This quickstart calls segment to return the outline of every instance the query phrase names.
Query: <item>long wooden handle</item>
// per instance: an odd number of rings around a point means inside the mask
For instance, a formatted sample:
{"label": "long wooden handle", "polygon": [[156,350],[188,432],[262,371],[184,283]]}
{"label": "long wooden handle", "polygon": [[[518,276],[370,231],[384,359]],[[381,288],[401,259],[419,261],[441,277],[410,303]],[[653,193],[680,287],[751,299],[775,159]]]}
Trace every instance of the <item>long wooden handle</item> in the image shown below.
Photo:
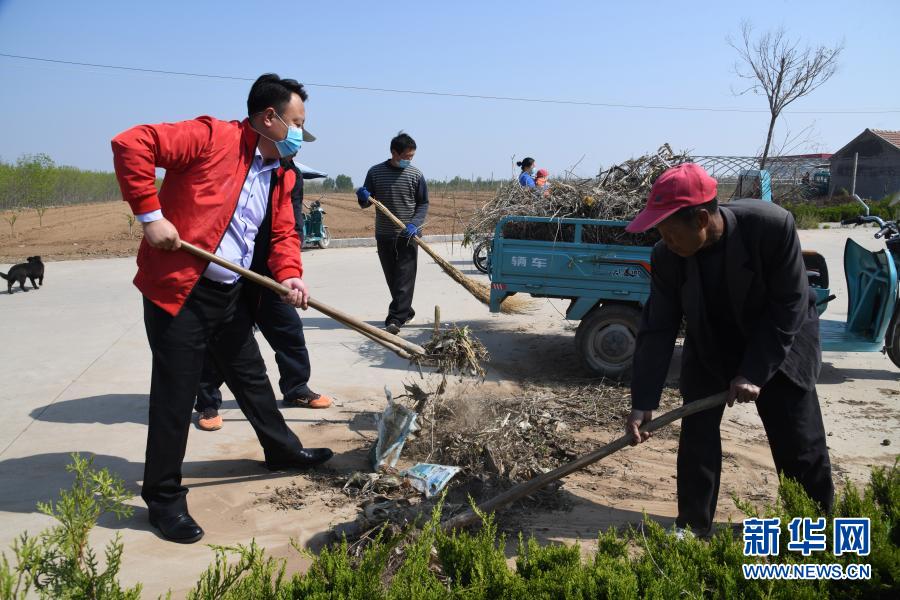
{"label": "long wooden handle", "polygon": [[[385,206],[372,196],[368,198],[376,207],[380,211],[393,222],[396,226],[402,230],[405,230],[406,225],[398,218]],[[437,261],[437,255],[435,251],[418,236],[412,236],[412,239],[427,253]]]}
{"label": "long wooden handle", "polygon": [[[552,482],[584,468],[630,445],[632,438],[629,433],[604,446],[556,469],[514,486],[505,492],[480,504],[477,510],[482,513],[490,513],[532,493]],[[722,392],[684,405],[660,416],[641,427],[641,431],[652,432],[668,425],[677,420],[725,403],[727,398],[727,392]],[[476,512],[471,509],[444,522],[441,526],[446,530],[463,527],[473,523],[480,518]]]}
{"label": "long wooden handle", "polygon": [[[425,352],[423,348],[404,339],[377,328],[329,306],[310,298],[308,305],[329,317],[381,344],[392,351],[403,350],[401,357],[408,358],[413,354],[424,356]],[[216,255],[182,240],[181,248],[193,255],[216,264],[234,272],[251,281],[283,296],[288,294],[291,290],[285,286],[269,278],[234,264]]]}

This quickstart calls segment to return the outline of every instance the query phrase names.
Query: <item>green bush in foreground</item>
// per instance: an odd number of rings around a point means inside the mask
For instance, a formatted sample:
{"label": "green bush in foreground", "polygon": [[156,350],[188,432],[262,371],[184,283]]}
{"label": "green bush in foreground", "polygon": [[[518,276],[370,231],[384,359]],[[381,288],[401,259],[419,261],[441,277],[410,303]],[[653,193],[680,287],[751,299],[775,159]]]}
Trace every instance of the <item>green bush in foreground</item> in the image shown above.
{"label": "green bush in foreground", "polygon": [[11,565],[5,553],[0,556],[0,596],[3,600],[23,598],[32,590],[45,598],[63,599],[87,598],[132,599],[140,598],[141,585],[123,590],[117,580],[123,549],[119,534],[105,547],[103,568],[95,550],[88,544],[88,536],[102,513],[114,513],[118,518],[130,516],[132,509],[123,503],[132,495],[125,491],[124,482],[104,469],[98,471],[92,467],[93,460],[74,453],[73,462],[65,468],[76,476],[71,490],[62,490],[56,503],[37,503],[38,511],[54,518],[60,523],[33,537],[23,532],[12,546],[16,564]]}
{"label": "green bush in foreground", "polygon": [[[778,503],[762,512],[735,498],[737,505],[749,516],[778,516],[782,520],[781,554],[768,560],[773,563],[859,563],[872,565],[872,578],[867,581],[761,581],[744,579],[741,565],[752,560],[743,556],[743,539],[730,528],[723,528],[710,541],[673,539],[661,526],[646,517],[638,527],[619,533],[612,529],[599,535],[595,554],[586,561],[578,545],[539,545],[536,540],[519,537],[515,569],[507,565],[505,540],[489,515],[480,531],[446,534],[440,530],[440,505],[423,527],[391,541],[378,537],[358,559],[351,557],[346,541],[325,549],[316,557],[297,547],[297,551],[313,559],[307,573],[286,574],[284,560],[267,557],[259,546],[213,547],[216,559],[187,597],[194,599],[315,599],[338,598],[357,599],[632,598],[787,598],[791,600],[830,598],[896,598],[900,592],[900,470],[897,463],[891,468],[874,468],[869,482],[861,492],[848,482],[836,505],[834,517],[870,517],[873,549],[868,557],[814,553],[809,558],[786,550],[790,518],[818,516],[820,511],[795,482],[781,481]],[[117,539],[106,548],[106,568],[101,570],[85,539],[101,511],[125,514],[123,484],[105,471],[93,471],[90,461],[76,456],[70,469],[77,475],[72,492],[63,492],[57,506],[42,505],[41,510],[57,518],[61,524],[33,539],[23,535],[14,547],[15,565],[4,557],[0,566],[0,598],[22,598],[30,589],[47,598],[138,598],[140,587],[123,591],[116,580],[122,548]]]}

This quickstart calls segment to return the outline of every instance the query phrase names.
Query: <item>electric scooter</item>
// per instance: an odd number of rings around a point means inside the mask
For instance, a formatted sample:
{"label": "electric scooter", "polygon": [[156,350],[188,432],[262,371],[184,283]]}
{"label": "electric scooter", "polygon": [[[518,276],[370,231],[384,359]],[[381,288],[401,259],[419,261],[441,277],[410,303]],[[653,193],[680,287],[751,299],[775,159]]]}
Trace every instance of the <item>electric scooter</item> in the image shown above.
{"label": "electric scooter", "polygon": [[[869,208],[857,195],[853,197],[864,207],[866,214],[842,221],[842,225],[874,224],[879,228],[873,237],[885,240],[885,248],[876,252],[870,251],[851,239],[846,240],[844,252],[844,270],[847,282],[848,306],[846,321],[820,319],[820,343],[823,351],[857,352],[884,352],[900,368],[900,301],[898,297],[898,270],[900,266],[900,229],[896,220],[885,221],[877,216],[869,215]],[[821,316],[829,302],[836,298],[830,293],[827,264],[821,254],[804,250],[804,259],[810,284],[816,291],[818,308]]]}

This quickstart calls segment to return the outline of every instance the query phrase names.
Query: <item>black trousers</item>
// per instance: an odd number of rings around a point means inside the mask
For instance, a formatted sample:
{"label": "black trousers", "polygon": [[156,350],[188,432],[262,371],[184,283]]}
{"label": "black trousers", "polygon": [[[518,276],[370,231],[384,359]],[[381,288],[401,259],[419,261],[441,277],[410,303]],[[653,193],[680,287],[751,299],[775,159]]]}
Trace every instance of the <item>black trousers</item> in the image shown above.
{"label": "black trousers", "polygon": [[392,297],[385,322],[385,326],[393,323],[401,325],[415,316],[415,312],[412,307],[417,268],[418,245],[412,240],[402,236],[395,238],[377,239],[377,249],[383,272]]}
{"label": "black trousers", "polygon": [[[311,374],[311,368],[308,351],[305,342],[302,320],[294,307],[286,303],[272,291],[263,289],[251,284],[246,284],[243,291],[248,305],[254,308],[255,322],[265,338],[275,352],[275,357],[279,372],[279,387],[284,399],[294,399],[311,394],[308,384]],[[202,413],[205,408],[221,408],[222,396],[219,389],[226,380],[217,367],[216,362],[208,351],[196,399],[195,410]]]}
{"label": "black trousers", "polygon": [[266,374],[265,365],[253,336],[250,312],[241,295],[241,283],[226,287],[201,278],[177,316],[171,316],[144,297],[144,320],[152,355],[152,374],[149,407],[149,422],[142,496],[151,512],[160,516],[177,514],[186,510],[187,488],[182,485],[182,467],[194,403],[207,349],[236,397],[239,406],[254,430],[263,448],[266,462],[282,463],[289,461],[303,448],[299,439],[287,426],[276,404],[275,396]]}
{"label": "black trousers", "polygon": [[[816,390],[803,390],[779,371],[761,390],[756,405],[768,438],[776,470],[798,481],[804,488],[809,496],[828,512],[832,510],[834,491],[825,431]],[[692,530],[702,535],[711,529],[716,509],[719,490],[722,458],[720,423],[725,409],[724,405],[686,418],[682,420],[677,462],[678,527],[690,526]]]}

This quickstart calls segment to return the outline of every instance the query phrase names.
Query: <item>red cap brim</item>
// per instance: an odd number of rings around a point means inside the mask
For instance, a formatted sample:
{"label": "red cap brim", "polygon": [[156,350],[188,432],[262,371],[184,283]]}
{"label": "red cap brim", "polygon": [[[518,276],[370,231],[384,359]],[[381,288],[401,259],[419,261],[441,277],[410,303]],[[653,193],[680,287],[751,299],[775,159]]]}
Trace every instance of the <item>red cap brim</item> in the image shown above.
{"label": "red cap brim", "polygon": [[630,233],[642,233],[652,228],[662,221],[676,212],[682,207],[679,206],[666,208],[662,210],[657,210],[646,208],[639,213],[637,217],[626,226],[626,231]]}

